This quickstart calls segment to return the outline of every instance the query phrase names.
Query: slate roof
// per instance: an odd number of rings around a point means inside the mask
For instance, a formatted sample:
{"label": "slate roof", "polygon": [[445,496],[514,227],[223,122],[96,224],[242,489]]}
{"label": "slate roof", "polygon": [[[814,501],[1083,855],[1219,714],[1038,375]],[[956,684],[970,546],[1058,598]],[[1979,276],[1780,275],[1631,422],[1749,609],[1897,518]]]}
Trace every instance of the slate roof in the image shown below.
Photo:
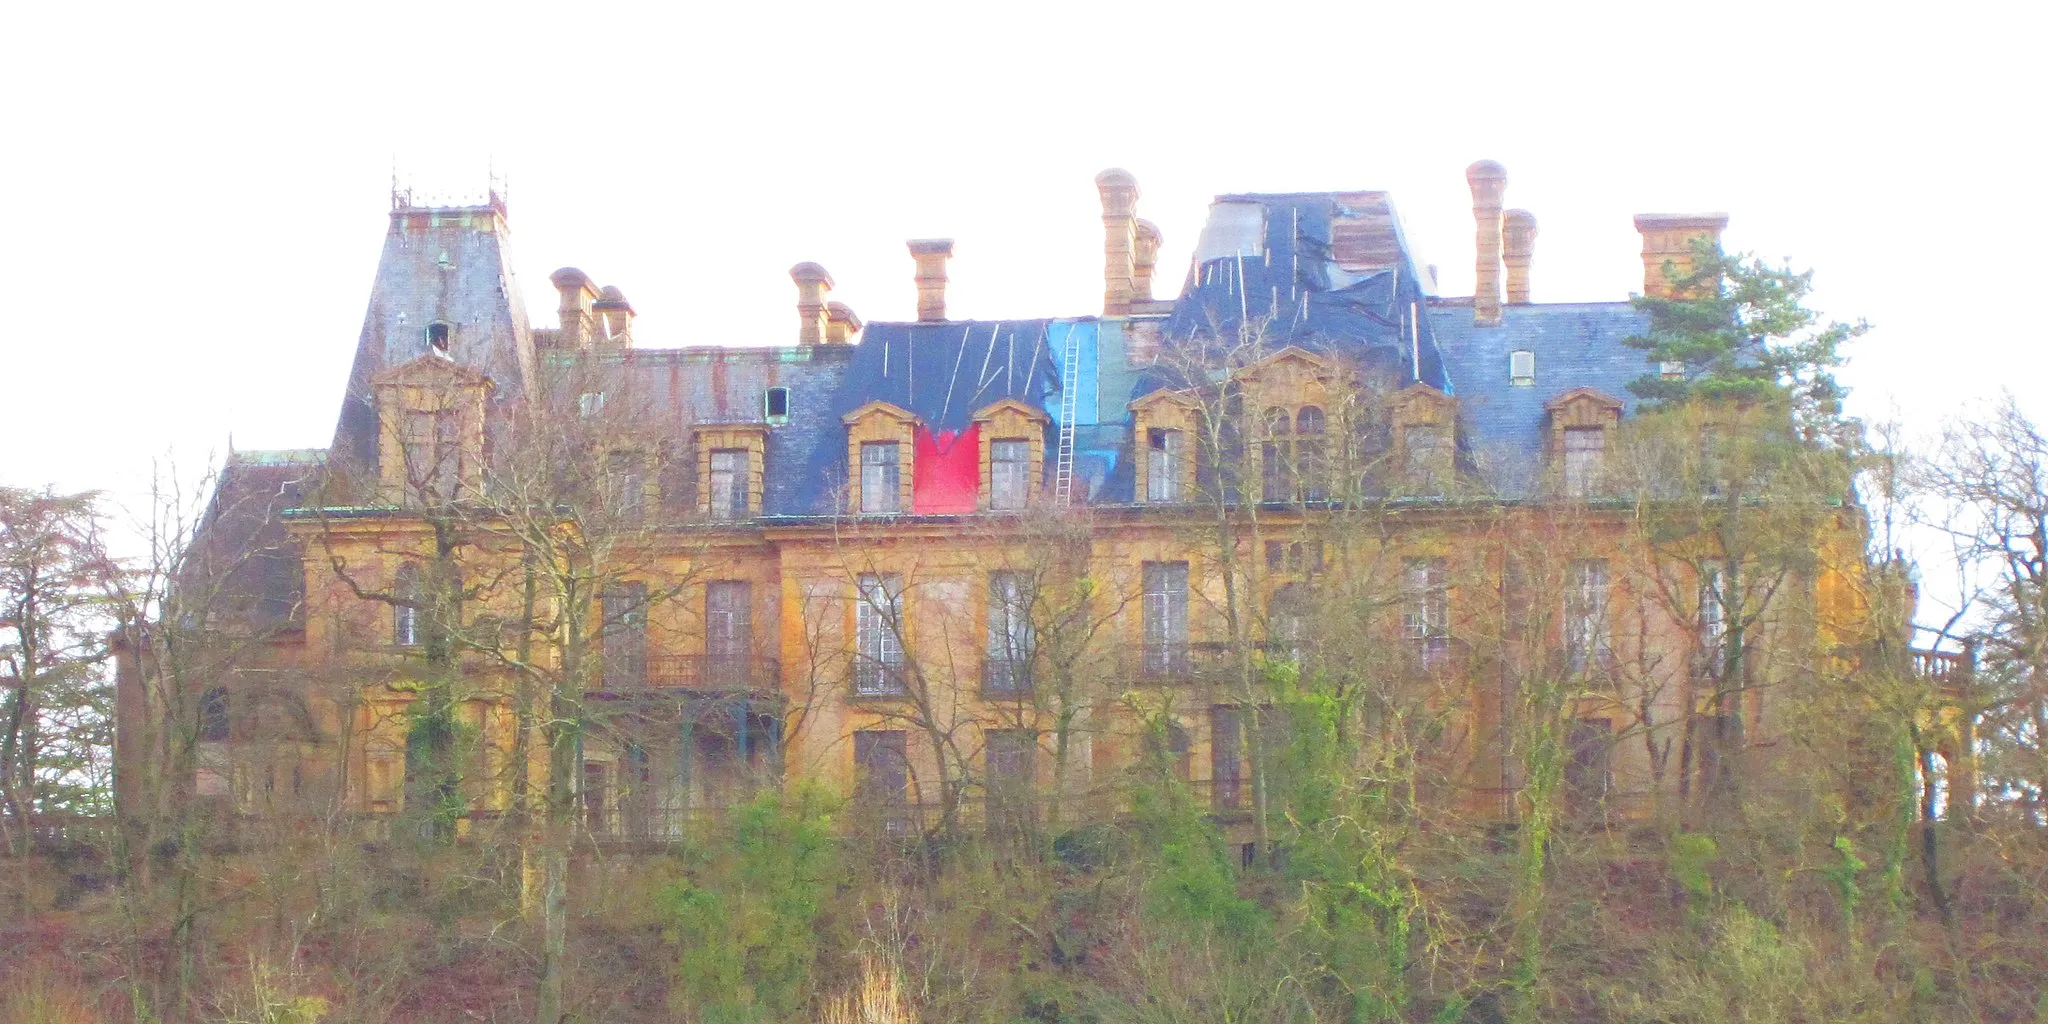
{"label": "slate roof", "polygon": [[208,627],[261,634],[296,624],[303,587],[298,553],[287,537],[280,513],[296,506],[326,462],[323,450],[233,451],[222,467],[210,503],[200,520],[179,572],[176,590],[183,600],[204,603]]}
{"label": "slate roof", "polygon": [[[1542,468],[1546,402],[1577,387],[1590,387],[1623,402],[1623,416],[1633,413],[1637,402],[1627,385],[1651,370],[1642,352],[1624,345],[1623,339],[1647,331],[1648,317],[1625,302],[1503,305],[1500,326],[1476,327],[1470,304],[1442,304],[1427,312],[1458,397],[1460,417],[1477,464],[1494,489],[1507,498],[1530,495]],[[1509,371],[1510,353],[1525,349],[1535,354],[1534,384],[1513,386]]]}

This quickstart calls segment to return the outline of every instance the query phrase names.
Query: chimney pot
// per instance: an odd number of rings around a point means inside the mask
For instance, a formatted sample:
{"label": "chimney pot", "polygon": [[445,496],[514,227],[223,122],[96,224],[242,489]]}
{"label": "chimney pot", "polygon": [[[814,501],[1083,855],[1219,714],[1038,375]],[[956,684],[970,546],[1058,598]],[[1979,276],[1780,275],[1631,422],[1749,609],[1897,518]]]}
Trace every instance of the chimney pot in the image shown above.
{"label": "chimney pot", "polygon": [[1153,298],[1153,276],[1162,237],[1157,226],[1144,219],[1136,219],[1134,231],[1134,250],[1132,284],[1132,297],[1134,302],[1150,302]]}
{"label": "chimney pot", "polygon": [[[1099,173],[1095,179],[1102,206],[1102,215],[1105,231],[1105,293],[1104,316],[1127,315],[1137,289],[1139,244],[1136,211],[1139,190],[1134,177],[1122,168],[1110,168]],[[1146,279],[1149,290],[1149,266]]]}
{"label": "chimney pot", "polygon": [[908,247],[916,265],[916,282],[918,293],[918,320],[922,322],[946,321],[946,289],[947,279],[946,264],[952,254],[954,243],[952,239],[919,239],[909,241]]}
{"label": "chimney pot", "polygon": [[561,327],[561,345],[566,348],[583,348],[589,339],[593,304],[598,295],[588,275],[575,267],[564,267],[549,276],[559,295],[558,313]]}
{"label": "chimney pot", "polygon": [[827,304],[825,296],[833,286],[833,280],[821,265],[805,261],[791,268],[790,275],[798,290],[797,310],[799,315],[798,345],[815,345],[825,340]]}
{"label": "chimney pot", "polygon": [[[1726,213],[1703,213],[1699,214],[1639,214],[1634,217],[1634,224],[1643,238],[1644,285],[1642,294],[1651,298],[1681,298],[1674,286],[1673,277],[1683,279],[1692,269],[1692,242],[1697,239],[1708,239],[1718,249],[1720,236],[1728,221]],[[1665,273],[1667,264],[1671,269],[1670,276]]]}
{"label": "chimney pot", "polygon": [[1506,172],[1498,162],[1482,160],[1469,165],[1466,175],[1472,196],[1476,230],[1476,250],[1474,308],[1474,322],[1481,325],[1497,325],[1500,321],[1500,282],[1502,230],[1502,198],[1506,183]]}
{"label": "chimney pot", "polygon": [[852,336],[860,331],[863,325],[860,319],[849,306],[841,302],[833,301],[826,304],[826,316],[825,339],[828,344],[847,344],[851,342]]}
{"label": "chimney pot", "polygon": [[1506,272],[1506,302],[1512,305],[1528,304],[1531,300],[1530,272],[1537,229],[1536,220],[1529,211],[1517,209],[1506,211],[1503,216],[1503,256]]}

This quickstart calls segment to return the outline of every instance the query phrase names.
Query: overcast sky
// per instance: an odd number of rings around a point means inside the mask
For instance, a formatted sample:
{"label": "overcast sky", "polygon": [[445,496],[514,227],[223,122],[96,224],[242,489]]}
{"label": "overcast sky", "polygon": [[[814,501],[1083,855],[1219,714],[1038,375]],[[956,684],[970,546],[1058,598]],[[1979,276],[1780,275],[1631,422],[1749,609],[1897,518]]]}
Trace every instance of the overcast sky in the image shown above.
{"label": "overcast sky", "polygon": [[641,345],[788,343],[795,332],[790,265],[817,260],[836,276],[838,297],[870,321],[915,316],[909,237],[955,237],[949,311],[955,318],[1099,313],[1101,241],[1094,173],[1121,165],[1141,182],[1140,214],[1163,228],[1162,295],[1177,286],[1210,197],[1232,191],[1389,189],[1424,260],[1441,264],[1444,294],[1469,294],[1474,256],[1465,165],[1489,157],[1508,168],[1507,205],[1531,209],[1540,223],[1532,280],[1537,301],[1620,299],[1642,281],[1634,212],[1727,210],[1728,245],[1818,269],[1818,307],[1877,325],[1852,353],[1852,412],[1882,417],[1895,401],[1920,428],[2006,386],[2043,411],[2040,43],[2045,5],[1539,4],[1125,5],[1078,4],[509,5],[25,5],[12,13],[0,82],[10,99],[0,267],[12,297],[0,368],[9,438],[0,445],[0,483],[135,491],[167,449],[189,470],[227,448],[324,446],[330,438],[384,232],[393,162],[420,192],[481,192],[491,168],[509,177],[514,260],[537,324],[553,323],[547,273],[573,264],[631,297]]}

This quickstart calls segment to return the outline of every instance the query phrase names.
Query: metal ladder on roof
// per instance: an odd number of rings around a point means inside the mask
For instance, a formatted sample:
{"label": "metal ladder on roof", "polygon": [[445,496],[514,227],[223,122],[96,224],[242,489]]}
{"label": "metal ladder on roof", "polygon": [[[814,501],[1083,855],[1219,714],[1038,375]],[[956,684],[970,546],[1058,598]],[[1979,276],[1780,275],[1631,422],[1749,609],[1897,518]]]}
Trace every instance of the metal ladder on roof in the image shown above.
{"label": "metal ladder on roof", "polygon": [[1068,324],[1061,369],[1061,389],[1058,444],[1055,467],[1054,502],[1056,508],[1063,509],[1071,506],[1074,481],[1075,440],[1078,396],[1077,382],[1080,357],[1079,325]]}

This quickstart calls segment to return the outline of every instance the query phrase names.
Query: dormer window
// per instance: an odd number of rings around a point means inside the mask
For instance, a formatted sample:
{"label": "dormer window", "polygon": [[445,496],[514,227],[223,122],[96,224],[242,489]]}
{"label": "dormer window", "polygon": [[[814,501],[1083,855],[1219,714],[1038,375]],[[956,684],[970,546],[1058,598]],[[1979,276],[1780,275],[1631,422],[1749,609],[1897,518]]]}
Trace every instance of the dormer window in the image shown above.
{"label": "dormer window", "polygon": [[717,449],[710,452],[708,514],[713,520],[737,520],[745,517],[747,506],[747,473],[750,453],[744,449]]}
{"label": "dormer window", "polygon": [[492,385],[489,379],[435,351],[377,375],[373,380],[377,398],[380,436],[378,454],[380,500],[390,505],[441,506],[473,493],[480,486],[484,455],[485,402]]}
{"label": "dormer window", "polygon": [[1684,380],[1686,373],[1686,364],[1682,361],[1659,361],[1658,366],[1660,380],[1671,381]]}
{"label": "dormer window", "polygon": [[444,504],[455,499],[461,471],[461,424],[457,409],[423,410],[415,409],[405,413],[400,444],[407,504],[420,505]]}
{"label": "dormer window", "polygon": [[1595,491],[1604,460],[1607,430],[1602,427],[1568,427],[1563,433],[1563,481],[1565,493],[1573,497],[1586,497]]}
{"label": "dormer window", "polygon": [[427,325],[427,341],[431,349],[441,352],[446,353],[449,347],[451,325],[440,320]]}
{"label": "dormer window", "polygon": [[1157,503],[1169,503],[1182,500],[1180,484],[1184,457],[1185,437],[1184,431],[1166,428],[1152,428],[1147,431],[1147,474],[1146,501]]}
{"label": "dormer window", "polygon": [[771,387],[766,390],[764,405],[764,416],[771,425],[779,425],[787,422],[789,415],[789,390],[785,387]]}
{"label": "dormer window", "polygon": [[1510,353],[1510,370],[1511,386],[1533,386],[1535,379],[1535,352],[1527,350],[1518,350]]}
{"label": "dormer window", "polygon": [[860,445],[860,511],[864,513],[895,513],[900,511],[901,465],[901,443],[893,441],[869,441]]}

